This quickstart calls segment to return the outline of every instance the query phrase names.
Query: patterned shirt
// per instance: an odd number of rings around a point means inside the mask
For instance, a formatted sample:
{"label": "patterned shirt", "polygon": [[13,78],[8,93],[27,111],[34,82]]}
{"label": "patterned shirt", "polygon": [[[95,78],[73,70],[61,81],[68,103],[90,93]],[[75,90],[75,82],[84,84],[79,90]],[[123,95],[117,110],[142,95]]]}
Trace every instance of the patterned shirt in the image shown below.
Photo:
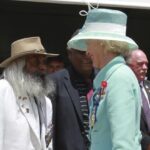
{"label": "patterned shirt", "polygon": [[80,102],[81,110],[83,118],[84,133],[87,137],[88,134],[89,128],[89,111],[87,97],[87,93],[89,92],[92,87],[92,80],[93,82],[94,74],[93,76],[94,72],[89,78],[87,82],[84,77],[83,77],[72,68],[71,67],[71,71],[69,71],[71,79],[71,81],[73,85],[75,88],[76,90],[77,88],[80,98]]}

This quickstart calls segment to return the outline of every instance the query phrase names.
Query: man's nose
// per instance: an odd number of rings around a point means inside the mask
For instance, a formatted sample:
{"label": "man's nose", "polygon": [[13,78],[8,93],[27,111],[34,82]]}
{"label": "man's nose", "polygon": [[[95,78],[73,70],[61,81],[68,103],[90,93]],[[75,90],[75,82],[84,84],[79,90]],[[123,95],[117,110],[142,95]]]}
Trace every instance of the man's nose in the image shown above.
{"label": "man's nose", "polygon": [[143,67],[144,70],[147,70],[148,68],[147,64],[144,63],[142,67]]}
{"label": "man's nose", "polygon": [[148,69],[147,64],[143,64],[143,69],[147,69],[147,67]]}
{"label": "man's nose", "polygon": [[88,58],[91,58],[90,54],[87,50],[86,55]]}
{"label": "man's nose", "polygon": [[39,64],[39,70],[44,71],[48,70],[47,69],[46,65],[44,64]]}

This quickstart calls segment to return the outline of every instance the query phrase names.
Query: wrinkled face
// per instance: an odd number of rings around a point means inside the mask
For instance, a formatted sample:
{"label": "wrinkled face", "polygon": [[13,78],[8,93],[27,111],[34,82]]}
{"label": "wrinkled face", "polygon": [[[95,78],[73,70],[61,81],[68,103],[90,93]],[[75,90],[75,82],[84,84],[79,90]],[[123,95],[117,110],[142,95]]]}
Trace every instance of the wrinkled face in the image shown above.
{"label": "wrinkled face", "polygon": [[57,61],[53,60],[55,61],[50,61],[47,65],[47,71],[48,73],[52,73],[64,68],[64,66],[63,62],[59,61],[55,60]]}
{"label": "wrinkled face", "polygon": [[93,67],[97,68],[101,68],[102,67],[102,63],[101,62],[103,58],[102,59],[103,55],[102,46],[101,47],[100,42],[94,41],[95,40],[91,41],[87,41],[87,56],[88,54],[91,59],[92,59],[93,65]]}
{"label": "wrinkled face", "polygon": [[28,73],[33,74],[37,74],[35,73],[41,74],[45,74],[47,70],[46,63],[46,56],[44,55],[33,55],[35,54],[27,56],[26,57],[26,64],[25,68]]}
{"label": "wrinkled face", "polygon": [[134,53],[131,55],[131,57],[129,65],[135,74],[137,78],[139,81],[143,81],[145,78],[147,73],[148,67],[148,60],[145,54],[141,51],[138,51]]}
{"label": "wrinkled face", "polygon": [[90,57],[86,55],[86,52],[81,51],[73,49],[69,50],[68,49],[68,53],[69,59],[72,64],[77,71],[82,74],[89,71],[92,71],[92,61]]}

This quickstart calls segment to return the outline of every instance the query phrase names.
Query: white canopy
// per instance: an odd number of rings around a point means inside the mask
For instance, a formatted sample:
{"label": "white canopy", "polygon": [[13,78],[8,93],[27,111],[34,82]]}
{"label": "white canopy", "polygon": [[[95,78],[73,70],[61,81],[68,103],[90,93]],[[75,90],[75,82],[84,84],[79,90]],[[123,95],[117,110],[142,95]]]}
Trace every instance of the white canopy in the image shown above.
{"label": "white canopy", "polygon": [[144,9],[150,9],[150,0],[15,0],[18,1],[23,1],[38,2],[49,3],[64,4],[80,5],[84,5],[88,3],[89,2],[94,5],[98,3],[99,1],[100,5],[100,6],[111,7],[129,8]]}

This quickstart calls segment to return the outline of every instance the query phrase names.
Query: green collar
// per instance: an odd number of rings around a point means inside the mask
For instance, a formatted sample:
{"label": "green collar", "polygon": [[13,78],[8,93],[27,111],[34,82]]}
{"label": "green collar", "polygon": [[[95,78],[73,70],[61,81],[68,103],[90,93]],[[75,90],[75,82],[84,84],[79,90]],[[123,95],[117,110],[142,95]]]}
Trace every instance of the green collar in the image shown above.
{"label": "green collar", "polygon": [[94,88],[95,89],[99,88],[101,82],[108,79],[113,72],[122,64],[125,64],[125,61],[123,57],[122,56],[118,56],[113,59],[106,65],[102,68],[96,76],[93,82]]}

